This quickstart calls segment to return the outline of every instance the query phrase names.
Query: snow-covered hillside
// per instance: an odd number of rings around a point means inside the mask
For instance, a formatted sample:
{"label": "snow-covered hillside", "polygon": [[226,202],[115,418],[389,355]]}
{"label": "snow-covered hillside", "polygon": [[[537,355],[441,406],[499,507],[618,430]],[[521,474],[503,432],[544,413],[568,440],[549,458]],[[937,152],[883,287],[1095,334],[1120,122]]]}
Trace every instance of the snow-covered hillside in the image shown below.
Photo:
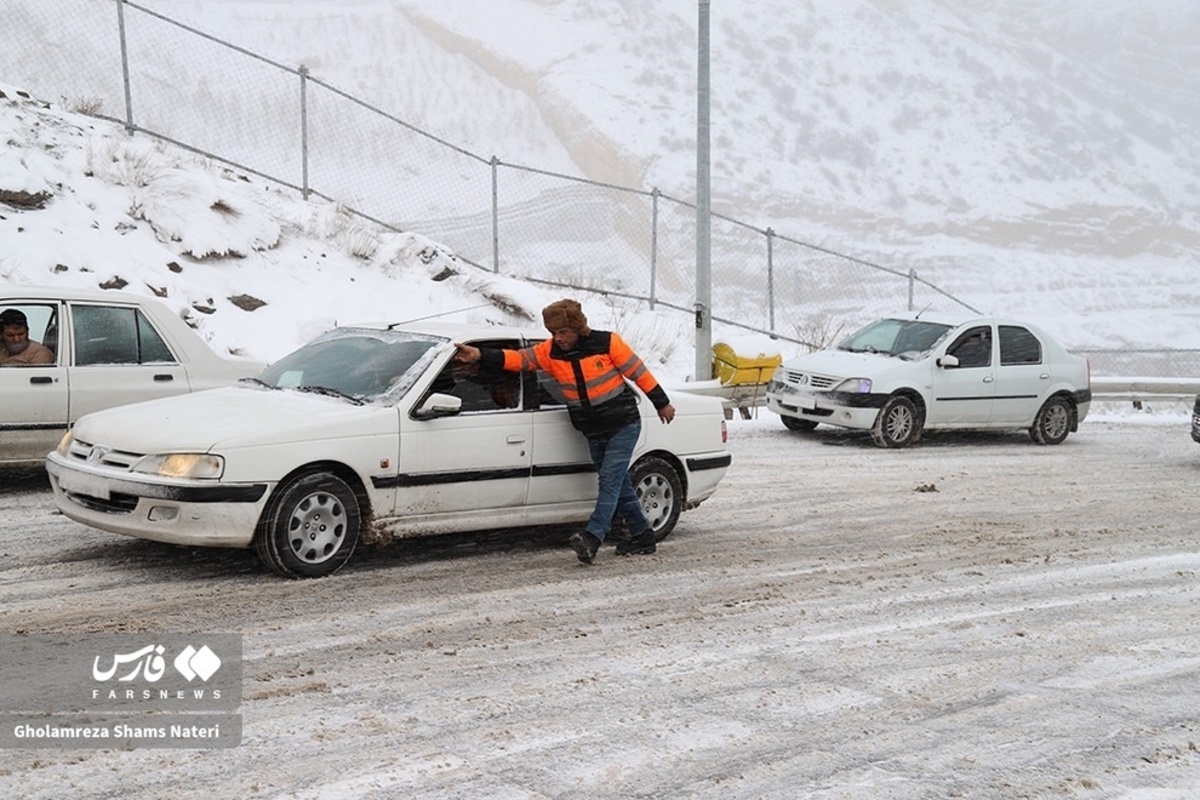
{"label": "snow-covered hillside", "polygon": [[[903,271],[911,269],[977,308],[1039,321],[1072,347],[1200,347],[1195,277],[1200,237],[1200,8],[1191,0],[1014,2],[721,0],[712,3],[713,209],[760,226]],[[488,4],[413,0],[329,0],[323,3],[150,0],[135,7],[141,21],[158,12],[195,28],[145,27],[130,41],[139,121],[185,141],[212,136],[232,140],[269,173],[295,168],[278,149],[295,138],[295,78],[269,65],[227,74],[228,49],[193,52],[200,31],[323,80],[475,154],[687,198],[694,196],[697,3],[628,0],[489,0]],[[66,105],[124,117],[115,3],[15,0],[8,7],[0,79]],[[371,268],[333,228],[353,226],[333,206],[313,202],[283,215],[281,244],[231,264],[246,280],[319,286],[323,280],[286,249],[296,246]],[[374,133],[364,142],[318,142],[326,183],[351,175],[348,191],[363,191],[385,162],[409,174],[414,188],[466,181],[461,157],[426,148],[415,154]],[[0,253],[0,274],[22,283],[59,279],[56,252],[44,240]],[[455,204],[431,195],[413,230],[439,241],[466,219],[447,220]],[[686,324],[665,310],[662,323],[688,344]],[[714,267],[718,284],[741,264],[726,258]],[[125,232],[88,252],[116,252]],[[105,238],[104,225],[69,239]],[[606,313],[619,320],[636,316],[620,308]]]}
{"label": "snow-covered hillside", "polygon": [[[718,0],[711,4],[712,118],[714,200],[717,210],[802,236],[821,224],[848,245],[863,234],[903,242],[938,233],[1003,248],[1017,243],[1116,258],[1143,252],[1177,255],[1196,248],[1200,215],[1200,7],[1190,0],[1156,0],[1135,4],[1114,0],[1008,1],[917,0],[900,4],[878,0]],[[287,64],[306,64],[316,74],[475,152],[552,169],[561,169],[563,151],[587,177],[691,195],[694,173],[697,2],[627,0],[491,0],[486,4],[425,1],[303,3],[157,0],[151,7]]]}
{"label": "snow-covered hillside", "polygon": [[[215,165],[185,151],[144,138],[127,138],[119,125],[64,110],[32,97],[22,89],[0,83],[0,246],[0,283],[116,288],[162,298],[219,349],[271,361],[340,322],[399,321],[445,315],[448,319],[540,326],[539,310],[562,293],[465,266],[440,244],[415,233],[396,233],[357,221],[334,203],[304,201],[269,184]],[[632,306],[595,302],[588,306],[597,327],[620,327],[651,356],[664,376],[687,377],[691,353],[673,343],[686,340],[686,320],[633,314]],[[243,294],[264,304],[255,308],[233,300]]]}

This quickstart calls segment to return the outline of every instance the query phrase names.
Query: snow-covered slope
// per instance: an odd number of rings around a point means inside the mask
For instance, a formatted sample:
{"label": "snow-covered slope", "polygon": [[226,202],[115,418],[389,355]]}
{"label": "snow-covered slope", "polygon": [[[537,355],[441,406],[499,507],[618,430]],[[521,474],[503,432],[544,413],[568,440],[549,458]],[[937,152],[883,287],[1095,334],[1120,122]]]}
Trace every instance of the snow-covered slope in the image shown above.
{"label": "snow-covered slope", "polygon": [[[1200,7],[1190,0],[1090,1],[884,0],[724,0],[712,3],[712,121],[714,210],[901,271],[911,269],[978,308],[1036,319],[1071,346],[1200,347],[1195,256],[1200,244]],[[414,0],[328,0],[322,3],[160,0],[141,5],[330,83],[476,154],[689,198],[694,195],[697,3],[630,0],[489,0],[488,4]],[[184,60],[178,37],[197,38],[161,24],[135,42],[139,115],[154,107],[156,126],[209,132],[250,108],[264,115],[239,142],[273,168],[271,144],[294,129],[294,78],[269,65],[216,83],[213,63],[230,57],[223,48]],[[76,108],[99,104],[108,115],[124,116],[114,10],[107,3],[13,1],[7,13],[9,46],[0,51],[0,78]],[[380,158],[402,162],[410,153],[373,141],[370,147],[326,147],[324,159],[341,158],[338,174],[368,174]],[[47,257],[0,255],[0,271],[23,283],[43,276]],[[457,178],[458,163],[422,149],[413,182]],[[436,239],[447,209],[432,199],[423,226]],[[328,234],[328,227],[291,224],[281,241],[288,247],[293,235]],[[306,208],[312,218],[340,219],[319,203]]]}

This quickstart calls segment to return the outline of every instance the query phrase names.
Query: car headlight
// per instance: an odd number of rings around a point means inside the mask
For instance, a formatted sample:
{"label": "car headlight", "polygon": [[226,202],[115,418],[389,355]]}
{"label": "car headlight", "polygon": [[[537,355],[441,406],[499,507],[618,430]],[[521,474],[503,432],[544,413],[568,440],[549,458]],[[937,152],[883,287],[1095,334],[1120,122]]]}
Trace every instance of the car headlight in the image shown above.
{"label": "car headlight", "polygon": [[851,393],[870,393],[872,387],[872,383],[871,379],[865,378],[848,378],[833,387],[833,391]]}
{"label": "car headlight", "polygon": [[183,453],[146,456],[132,467],[133,472],[152,474],[164,477],[198,479],[219,479],[223,473],[224,463],[223,457],[209,454]]}
{"label": "car headlight", "polygon": [[73,429],[66,432],[61,439],[56,449],[56,452],[61,455],[66,455],[69,451],[74,438]]}

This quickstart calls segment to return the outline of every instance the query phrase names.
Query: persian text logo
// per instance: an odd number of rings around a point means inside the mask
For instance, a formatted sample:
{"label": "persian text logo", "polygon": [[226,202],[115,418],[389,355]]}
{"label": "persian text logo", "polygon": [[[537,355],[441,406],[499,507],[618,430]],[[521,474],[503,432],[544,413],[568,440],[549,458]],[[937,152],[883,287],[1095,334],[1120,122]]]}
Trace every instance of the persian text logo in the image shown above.
{"label": "persian text logo", "polygon": [[[124,667],[133,667],[116,678],[122,682],[134,681],[140,672],[146,681],[152,683],[159,681],[166,671],[166,663],[163,657],[165,649],[162,645],[152,644],[131,652],[112,654],[110,669],[101,669],[101,656],[96,656],[93,663],[92,676],[97,681],[105,682],[113,678]],[[198,677],[207,682],[220,668],[222,660],[205,644],[198,650],[189,644],[174,659],[173,666],[189,683]]]}

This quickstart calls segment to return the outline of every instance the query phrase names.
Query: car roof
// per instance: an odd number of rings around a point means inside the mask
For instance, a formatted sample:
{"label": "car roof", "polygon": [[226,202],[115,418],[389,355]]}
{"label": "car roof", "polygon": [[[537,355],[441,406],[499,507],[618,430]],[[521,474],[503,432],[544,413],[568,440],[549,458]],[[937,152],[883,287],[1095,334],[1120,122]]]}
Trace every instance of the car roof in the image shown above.
{"label": "car roof", "polygon": [[26,285],[12,284],[0,284],[0,295],[7,300],[56,300],[63,299],[70,300],[111,302],[115,300],[123,302],[153,301],[158,302],[154,296],[112,289],[86,288],[67,286]]}
{"label": "car roof", "polygon": [[905,320],[918,320],[947,325],[954,327],[974,323],[1012,325],[1038,329],[1038,326],[1030,322],[1004,317],[984,315],[966,312],[948,311],[910,311],[889,314],[882,318]]}

